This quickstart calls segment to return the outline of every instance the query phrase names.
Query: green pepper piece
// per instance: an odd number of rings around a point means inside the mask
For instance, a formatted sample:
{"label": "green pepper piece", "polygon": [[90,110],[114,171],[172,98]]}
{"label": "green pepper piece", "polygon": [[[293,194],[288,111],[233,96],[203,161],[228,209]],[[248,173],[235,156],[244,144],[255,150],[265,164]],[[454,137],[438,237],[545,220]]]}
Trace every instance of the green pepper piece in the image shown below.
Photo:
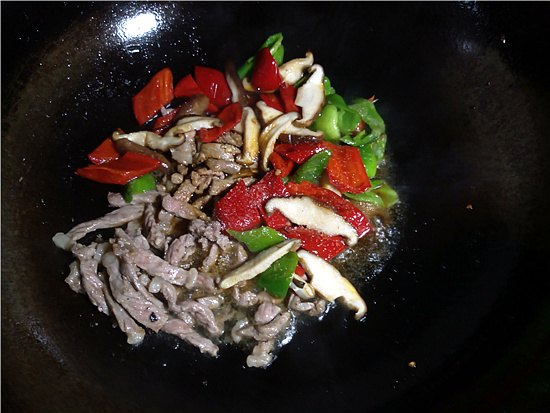
{"label": "green pepper piece", "polygon": [[319,178],[323,172],[326,168],[330,160],[332,154],[332,150],[324,150],[317,153],[312,156],[298,168],[291,180],[299,184],[304,180],[318,185]]}
{"label": "green pepper piece", "polygon": [[227,230],[228,233],[238,240],[246,244],[247,247],[251,252],[256,253],[285,240],[285,237],[277,231],[267,226],[264,226],[245,231],[241,231]]}
{"label": "green pepper piece", "polygon": [[293,274],[298,263],[298,254],[292,250],[276,261],[265,271],[257,276],[256,282],[259,287],[263,288],[272,295],[280,299],[285,298],[291,282]]}
{"label": "green pepper piece", "polygon": [[358,148],[362,158],[368,177],[371,178],[376,175],[377,167],[377,159],[370,145],[363,145]]}
{"label": "green pepper piece", "polygon": [[[277,33],[268,37],[264,43],[260,47],[258,51],[265,47],[269,48],[271,54],[279,66],[283,63],[284,55],[284,48],[282,44],[283,37],[282,33]],[[245,63],[237,70],[238,76],[242,79],[250,74],[254,66],[255,55],[247,59]]]}
{"label": "green pepper piece", "polygon": [[359,113],[364,122],[368,125],[372,132],[368,135],[370,140],[374,140],[380,137],[385,131],[385,123],[376,110],[375,106],[373,102],[369,100],[361,98],[362,99],[356,99],[349,107]]}
{"label": "green pepper piece", "polygon": [[388,208],[397,203],[398,199],[399,199],[397,194],[395,190],[392,188],[386,183],[385,183],[381,187],[374,190],[375,193],[383,200],[386,207]]}
{"label": "green pepper piece", "polygon": [[342,134],[347,134],[355,131],[361,123],[362,119],[360,115],[357,112],[349,110],[339,110],[339,120],[338,125]]}
{"label": "green pepper piece", "polygon": [[345,196],[349,198],[354,199],[359,201],[372,203],[384,209],[385,205],[385,204],[382,198],[374,192],[369,189],[369,190],[359,194],[349,193],[344,193]]}
{"label": "green pepper piece", "polygon": [[346,197],[360,201],[373,203],[378,206],[384,208],[388,208],[395,204],[399,199],[397,194],[384,180],[371,180],[371,188],[364,192],[359,194],[347,193],[343,193]]}
{"label": "green pepper piece", "polygon": [[319,116],[318,116],[310,127],[311,130],[323,131],[325,140],[335,144],[339,142],[341,134],[338,126],[339,120],[338,113],[338,109],[333,105],[325,105],[322,110]]}
{"label": "green pepper piece", "polygon": [[132,200],[134,195],[146,192],[155,189],[156,185],[155,179],[151,173],[148,173],[140,177],[134,179],[130,181],[123,186],[122,193],[123,199],[129,204]]}
{"label": "green pepper piece", "polygon": [[328,77],[325,76],[324,79],[323,83],[325,95],[326,96],[337,93],[336,92],[335,89],[332,87],[331,82]]}
{"label": "green pepper piece", "polygon": [[384,157],[385,149],[387,141],[387,136],[386,134],[382,134],[379,138],[370,144],[370,145],[377,160],[379,163]]}

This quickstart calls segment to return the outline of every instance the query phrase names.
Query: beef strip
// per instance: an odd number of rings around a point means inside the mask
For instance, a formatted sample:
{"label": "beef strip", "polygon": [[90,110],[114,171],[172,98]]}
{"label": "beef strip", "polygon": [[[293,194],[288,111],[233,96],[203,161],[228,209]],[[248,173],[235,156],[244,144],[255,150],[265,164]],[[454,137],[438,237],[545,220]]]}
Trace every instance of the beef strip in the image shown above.
{"label": "beef strip", "polygon": [[145,330],[137,324],[133,318],[128,313],[112,296],[106,284],[103,284],[103,291],[108,305],[118,324],[120,329],[127,335],[127,342],[130,344],[137,344],[144,340]]}
{"label": "beef strip", "polygon": [[206,305],[202,304],[197,301],[193,300],[185,300],[179,304],[180,310],[190,313],[194,317],[197,322],[205,327],[210,334],[215,335],[219,335],[223,332],[219,325],[216,322],[213,312]]}
{"label": "beef strip", "polygon": [[207,167],[214,171],[221,172],[231,175],[238,173],[243,166],[233,161],[222,160],[216,159],[206,159],[205,163]]}
{"label": "beef strip", "polygon": [[238,180],[235,178],[225,178],[223,179],[213,179],[211,184],[209,188],[208,194],[214,196],[219,195],[221,194],[232,186]]}
{"label": "beef strip", "polygon": [[254,315],[254,320],[257,325],[261,325],[266,324],[270,322],[281,312],[281,308],[274,304],[267,302],[263,302],[258,308]]}
{"label": "beef strip", "polygon": [[120,265],[121,272],[125,279],[129,281],[133,287],[149,301],[159,308],[164,308],[164,303],[148,291],[147,286],[149,283],[149,277],[145,274],[140,273],[137,266],[128,263],[123,261]]}
{"label": "beef strip", "polygon": [[299,312],[304,312],[313,317],[317,317],[324,313],[326,309],[326,301],[318,297],[312,301],[305,301],[300,298],[296,294],[292,293],[289,299],[288,307],[292,310]]}
{"label": "beef strip", "polygon": [[207,216],[199,209],[189,204],[190,203],[180,201],[176,199],[169,195],[165,195],[162,201],[162,205],[165,210],[172,213],[181,218],[190,220],[196,218],[207,219]]}
{"label": "beef strip", "polygon": [[136,247],[132,239],[118,227],[115,231],[116,239],[113,245],[113,249],[116,255],[121,257],[126,262],[136,265],[152,276],[158,276],[176,285],[183,285],[190,290],[195,286],[198,276],[198,272],[194,267],[188,271],[182,268],[170,264],[166,261],[156,255],[152,251],[141,249]]}
{"label": "beef strip", "polygon": [[216,244],[211,244],[208,255],[206,257],[203,261],[201,267],[201,271],[207,272],[211,270],[215,265],[217,261],[220,251],[220,247]]}
{"label": "beef strip", "polygon": [[89,233],[96,230],[110,228],[118,227],[123,225],[142,216],[144,208],[144,205],[129,205],[120,208],[108,213],[100,218],[78,224],[65,235],[74,242],[82,238]]}
{"label": "beef strip", "polygon": [[279,333],[285,328],[290,321],[291,316],[289,312],[282,312],[276,316],[273,320],[265,324],[250,326],[248,326],[241,330],[240,333],[243,337],[247,337],[252,338],[257,341],[267,341],[276,338]]}
{"label": "beef strip", "polygon": [[195,241],[195,237],[191,234],[187,233],[177,238],[169,244],[165,254],[165,258],[170,264],[175,265],[181,262],[186,262],[197,250]]}
{"label": "beef strip", "polygon": [[143,218],[144,233],[145,233],[147,237],[147,241],[155,248],[162,250],[164,250],[166,246],[166,236],[163,232],[160,226],[155,217],[155,208],[151,204],[147,204],[144,209]]}
{"label": "beef strip", "polygon": [[218,348],[212,341],[196,332],[188,323],[180,319],[175,318],[167,321],[161,330],[169,334],[175,335],[198,348],[203,353],[207,353],[216,358],[218,352]]}
{"label": "beef strip", "polygon": [[108,315],[110,314],[109,310],[103,290],[103,286],[104,284],[98,275],[98,267],[99,261],[95,257],[96,250],[94,246],[98,245],[94,243],[90,246],[86,246],[79,244],[77,244],[73,247],[72,252],[78,260],[82,286],[92,303],[102,312]]}
{"label": "beef strip", "polygon": [[182,202],[189,202],[191,198],[195,191],[195,185],[190,181],[192,180],[188,178],[181,183],[178,188],[174,193],[173,195],[174,199],[175,199]]}
{"label": "beef strip", "polygon": [[146,204],[150,203],[154,203],[157,199],[160,193],[156,190],[152,190],[140,194],[136,194],[132,196],[132,200],[129,204],[125,201],[121,193],[109,192],[107,198],[109,205],[118,208],[130,205]]}
{"label": "beef strip", "polygon": [[262,341],[257,343],[254,347],[251,354],[247,358],[247,366],[250,367],[258,367],[256,368],[267,367],[273,361],[273,357],[269,354],[274,344],[274,340],[270,340],[266,341]]}
{"label": "beef strip", "polygon": [[86,292],[83,286],[82,287],[80,268],[78,261],[73,261],[69,266],[70,270],[69,275],[65,279],[65,281],[74,292],[85,294]]}
{"label": "beef strip", "polygon": [[200,150],[196,156],[195,163],[199,164],[203,162],[208,159],[217,159],[229,161],[234,161],[236,156],[240,154],[241,150],[235,146],[228,144],[214,142],[202,144]]}
{"label": "beef strip", "polygon": [[119,259],[111,252],[104,255],[102,259],[102,263],[106,269],[109,276],[109,283],[112,295],[119,304],[139,323],[157,332],[159,331],[168,319],[168,316],[165,309],[156,305],[151,302],[132,286],[128,280],[121,276]]}
{"label": "beef strip", "polygon": [[194,154],[197,152],[195,138],[196,134],[195,130],[184,134],[185,138],[182,144],[176,147],[171,148],[170,151],[173,159],[177,162],[182,165],[192,165],[193,161]]}
{"label": "beef strip", "polygon": [[216,141],[218,143],[224,144],[228,144],[238,147],[236,148],[241,148],[243,145],[243,138],[241,134],[234,131],[230,131],[221,135]]}
{"label": "beef strip", "polygon": [[226,251],[232,247],[232,243],[229,237],[223,233],[223,229],[221,223],[218,221],[206,221],[195,219],[190,222],[189,228],[189,232],[198,236],[204,237],[208,240],[217,244],[222,250]]}

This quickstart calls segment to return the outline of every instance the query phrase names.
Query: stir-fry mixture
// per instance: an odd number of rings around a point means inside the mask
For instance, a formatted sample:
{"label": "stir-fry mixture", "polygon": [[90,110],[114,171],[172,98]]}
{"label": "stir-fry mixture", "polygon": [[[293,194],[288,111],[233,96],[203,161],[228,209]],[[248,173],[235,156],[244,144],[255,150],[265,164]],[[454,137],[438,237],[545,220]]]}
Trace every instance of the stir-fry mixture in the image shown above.
{"label": "stir-fry mixture", "polygon": [[108,192],[108,203],[114,210],[99,218],[78,225],[53,237],[55,244],[75,255],[65,282],[76,292],[86,294],[99,311],[113,317],[131,345],[141,343],[147,331],[175,335],[207,355],[217,356],[221,345],[237,344],[251,352],[246,361],[249,367],[267,367],[299,317],[320,317],[337,301],[351,310],[358,321],[364,317],[368,308],[351,281],[330,261],[369,239],[376,226],[371,218],[399,202],[395,191],[380,177],[386,142],[385,125],[375,108],[375,99],[356,99],[348,103],[334,90],[322,66],[315,62],[312,52],[285,62],[281,33],[270,36],[254,55],[239,67],[228,61],[223,71],[200,66],[175,84],[169,67],[159,71],[132,99],[134,114],[141,128],[135,132],[116,131],[88,155],[91,165],[78,169],[75,174],[88,179],[118,186],[119,192]]}

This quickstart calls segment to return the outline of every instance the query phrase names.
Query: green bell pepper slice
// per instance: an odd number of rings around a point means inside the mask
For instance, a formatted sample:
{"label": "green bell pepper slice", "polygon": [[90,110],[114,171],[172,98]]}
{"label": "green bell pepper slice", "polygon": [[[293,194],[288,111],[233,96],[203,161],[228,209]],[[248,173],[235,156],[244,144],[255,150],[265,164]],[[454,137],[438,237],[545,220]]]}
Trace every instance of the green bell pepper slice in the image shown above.
{"label": "green bell pepper slice", "polygon": [[337,144],[340,140],[341,133],[338,125],[339,123],[339,119],[338,110],[336,106],[332,105],[325,105],[322,110],[319,116],[318,116],[310,127],[311,130],[323,131],[324,135],[324,139],[329,142]]}
{"label": "green bell pepper slice", "polygon": [[364,192],[359,194],[347,193],[343,193],[346,197],[360,201],[372,203],[383,208],[389,208],[398,202],[399,198],[395,190],[383,180],[371,180],[371,188]]}
{"label": "green bell pepper slice", "polygon": [[[279,67],[283,63],[284,55],[284,48],[282,44],[283,38],[282,33],[277,33],[268,37],[258,50],[258,51],[265,47],[269,48],[270,52]],[[255,55],[245,61],[245,63],[237,70],[238,76],[242,79],[247,76],[249,76],[254,66]]]}
{"label": "green bell pepper slice", "polygon": [[323,83],[325,96],[331,95],[336,93],[335,89],[332,87],[331,82],[329,78],[325,76],[324,79]]}
{"label": "green bell pepper slice", "polygon": [[305,162],[300,166],[293,176],[292,181],[300,184],[304,180],[315,184],[319,184],[319,178],[323,172],[326,168],[330,160],[332,154],[332,150],[324,150],[313,155]]}
{"label": "green bell pepper slice", "polygon": [[298,254],[292,250],[276,261],[265,271],[260,274],[256,277],[256,284],[260,287],[265,289],[268,293],[282,300],[286,296],[295,270],[298,263]]}
{"label": "green bell pepper slice", "polygon": [[244,243],[251,252],[256,253],[279,243],[286,239],[281,233],[267,226],[264,226],[245,231],[226,230],[229,234],[238,240]]}
{"label": "green bell pepper slice", "polygon": [[368,177],[371,178],[375,176],[376,174],[378,164],[377,159],[371,146],[372,145],[363,145],[358,148],[362,158]]}
{"label": "green bell pepper slice", "polygon": [[122,193],[124,200],[128,203],[132,202],[133,196],[134,195],[146,192],[152,190],[156,189],[156,180],[150,172],[140,177],[134,179],[130,181],[123,186]]}
{"label": "green bell pepper slice", "polygon": [[350,108],[358,113],[371,130],[371,133],[368,135],[369,139],[365,139],[365,144],[369,140],[373,141],[379,138],[385,131],[385,124],[383,120],[378,113],[373,102],[367,99],[361,98],[359,99],[355,99],[352,104],[349,105]]}

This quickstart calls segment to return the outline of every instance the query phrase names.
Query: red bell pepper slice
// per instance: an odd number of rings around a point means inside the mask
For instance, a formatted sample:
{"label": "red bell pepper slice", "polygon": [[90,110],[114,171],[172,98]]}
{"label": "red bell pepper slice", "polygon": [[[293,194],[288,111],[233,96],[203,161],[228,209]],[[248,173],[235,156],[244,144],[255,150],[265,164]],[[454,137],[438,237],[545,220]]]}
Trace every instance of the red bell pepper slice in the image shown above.
{"label": "red bell pepper slice", "polygon": [[198,86],[214,105],[221,107],[228,105],[231,101],[232,94],[224,75],[222,72],[217,70],[200,66],[195,66],[195,78]]}
{"label": "red bell pepper slice", "polygon": [[294,272],[297,275],[303,278],[305,274],[305,269],[299,265],[298,264]]}
{"label": "red bell pepper slice", "polygon": [[301,248],[302,248],[328,261],[338,254],[344,251],[347,247],[347,246],[342,236],[336,235],[330,235],[305,227],[293,226],[280,229],[278,231],[288,238],[296,238],[301,240]]}
{"label": "red bell pepper slice", "polygon": [[272,94],[262,94],[264,93],[260,94],[260,98],[269,106],[279,111],[284,113],[285,111],[282,100],[275,94],[271,93]]}
{"label": "red bell pepper slice", "polygon": [[285,157],[283,157],[276,152],[274,152],[270,155],[269,160],[273,166],[276,174],[281,178],[283,178],[289,175],[293,169],[295,165],[294,161]]}
{"label": "red bell pepper slice", "polygon": [[272,215],[268,215],[265,210],[265,205],[268,200],[275,197],[289,197],[290,194],[280,176],[277,175],[274,171],[270,171],[259,181],[250,188],[250,194],[257,206],[261,216],[266,224],[268,226],[273,229],[278,229],[289,225],[289,221],[276,209]]}
{"label": "red bell pepper slice", "polygon": [[316,185],[304,180],[299,184],[290,181],[287,185],[288,190],[292,196],[306,195],[316,199],[329,205],[333,210],[339,214],[356,229],[359,237],[361,237],[371,231],[370,223],[359,209],[349,201],[330,190]]}
{"label": "red bell pepper slice", "polygon": [[[184,97],[188,98],[198,94],[206,95],[197,84],[190,73],[188,75],[181,79],[175,87],[174,94],[176,98]],[[208,113],[219,113],[219,108],[210,101],[207,110]]]}
{"label": "red bell pepper slice", "polygon": [[204,128],[199,130],[199,136],[201,137],[201,141],[205,143],[212,142],[214,141],[223,134],[231,130],[241,121],[242,115],[242,107],[238,102],[234,102],[223,109],[217,116],[223,122],[222,126],[205,129]]}
{"label": "red bell pepper slice", "polygon": [[323,142],[326,148],[332,150],[332,155],[326,170],[330,181],[340,192],[363,193],[372,186],[369,179],[358,147],[335,145],[329,142]]}
{"label": "red bell pepper slice", "polygon": [[286,157],[299,164],[303,163],[315,154],[327,148],[324,146],[324,142],[315,143],[306,142],[297,144],[282,143],[275,146],[274,151],[281,155]]}
{"label": "red bell pepper slice", "polygon": [[292,85],[287,84],[286,82],[282,82],[280,86],[279,91],[284,108],[286,113],[295,111],[296,112],[300,112],[300,109],[295,103],[296,96],[297,92],[296,88]]}
{"label": "red bell pepper slice", "polygon": [[214,216],[222,225],[225,230],[244,231],[252,229],[261,223],[261,217],[255,202],[251,196],[243,180],[239,180],[235,186],[217,203],[214,209]]}
{"label": "red bell pepper slice", "polygon": [[113,139],[109,137],[102,142],[95,150],[88,154],[88,157],[92,163],[97,165],[114,160],[118,159],[120,156],[119,152],[116,149]]}
{"label": "red bell pepper slice", "polygon": [[76,174],[91,180],[102,183],[124,185],[129,181],[151,172],[161,165],[161,161],[148,156],[143,155],[131,152],[126,152],[123,156],[117,159],[97,165],[91,165],[77,170]]}
{"label": "red bell pepper slice", "polygon": [[176,109],[163,116],[159,117],[155,119],[155,123],[153,129],[154,133],[162,134],[167,128],[171,123],[175,116],[177,112],[177,109]]}
{"label": "red bell pepper slice", "polygon": [[282,81],[277,63],[271,54],[268,47],[263,47],[255,56],[254,68],[252,73],[251,80],[252,85],[262,92],[273,91],[279,87]]}
{"label": "red bell pepper slice", "polygon": [[174,98],[173,83],[173,77],[170,68],[165,68],[154,75],[147,85],[137,94],[132,99],[134,114],[139,124],[142,125],[151,118],[164,106],[171,102]]}

